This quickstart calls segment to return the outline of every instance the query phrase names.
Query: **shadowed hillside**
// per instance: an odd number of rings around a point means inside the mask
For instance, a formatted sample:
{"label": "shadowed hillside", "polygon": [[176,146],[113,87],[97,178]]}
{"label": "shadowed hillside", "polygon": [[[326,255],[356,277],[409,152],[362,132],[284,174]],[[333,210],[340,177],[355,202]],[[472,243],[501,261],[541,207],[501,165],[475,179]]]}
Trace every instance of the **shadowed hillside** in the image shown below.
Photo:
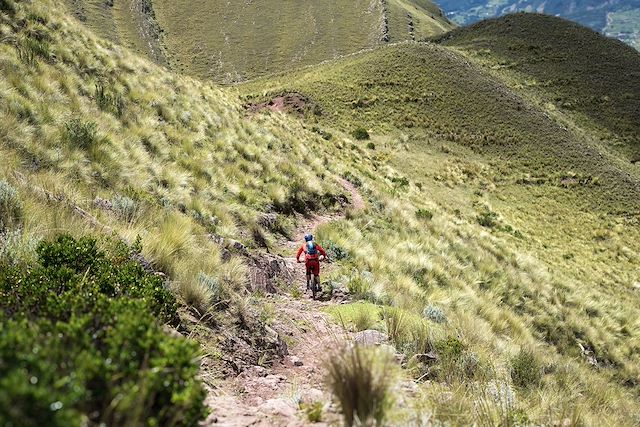
{"label": "shadowed hillside", "polygon": [[459,47],[479,58],[486,58],[487,65],[497,64],[502,72],[514,74],[523,84],[557,108],[581,118],[580,124],[595,124],[598,129],[610,132],[606,137],[618,139],[623,145],[622,150],[633,160],[640,161],[640,53],[619,42],[601,36],[588,29],[561,19],[538,14],[518,14],[493,20],[486,21],[454,31],[438,39],[443,45]]}

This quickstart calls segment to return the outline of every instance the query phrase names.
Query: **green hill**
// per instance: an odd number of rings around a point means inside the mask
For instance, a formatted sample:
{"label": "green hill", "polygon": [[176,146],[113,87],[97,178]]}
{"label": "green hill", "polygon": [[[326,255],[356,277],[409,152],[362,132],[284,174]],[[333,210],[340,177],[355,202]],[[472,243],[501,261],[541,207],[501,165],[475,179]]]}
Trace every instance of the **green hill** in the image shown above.
{"label": "green hill", "polygon": [[455,31],[440,39],[442,44],[461,48],[477,57],[488,57],[487,66],[498,64],[501,71],[509,74],[548,103],[574,117],[587,127],[590,123],[606,133],[602,137],[609,140],[611,146],[617,141],[630,162],[640,160],[640,53],[617,42],[599,35],[586,28],[557,18],[534,14],[518,14],[498,19],[486,21]]}
{"label": "green hill", "polygon": [[[461,143],[479,152],[507,160],[512,164],[509,179],[516,180],[525,175],[537,176],[547,183],[557,185],[576,173],[584,184],[585,206],[636,212],[640,193],[638,169],[628,159],[619,159],[617,151],[610,153],[608,148],[620,147],[626,155],[637,147],[638,126],[636,101],[638,90],[635,65],[640,63],[638,56],[631,49],[614,44],[613,52],[621,52],[619,64],[624,64],[628,73],[620,73],[608,80],[616,72],[602,65],[602,74],[590,60],[570,62],[576,66],[557,86],[582,98],[571,98],[577,110],[584,104],[593,114],[584,126],[591,127],[601,119],[619,131],[603,149],[599,140],[569,130],[542,107],[529,100],[527,91],[515,89],[485,70],[483,65],[469,60],[455,51],[428,44],[402,44],[360,54],[336,62],[253,82],[239,88],[249,103],[284,93],[302,93],[319,106],[315,114],[310,114],[310,120],[324,126],[338,128],[348,133],[361,126],[376,134],[385,134],[397,130],[422,133],[453,143]],[[548,97],[548,84],[541,83],[539,92]],[[553,66],[536,65],[537,69],[551,72]],[[552,50],[555,58],[564,51],[561,46]],[[491,61],[487,64],[498,64],[501,58]],[[606,91],[609,101],[601,101]],[[594,108],[605,102],[605,109]],[[553,74],[558,78],[562,69]]]}
{"label": "green hill", "polygon": [[[0,425],[195,425],[206,416],[205,404],[219,420],[241,403],[243,412],[258,413],[266,406],[245,401],[246,393],[265,388],[264,398],[285,404],[293,416],[264,419],[266,424],[339,420],[340,412],[399,426],[431,422],[452,425],[637,425],[639,411],[640,337],[638,170],[626,157],[626,139],[636,131],[625,119],[629,105],[615,102],[601,123],[597,112],[566,110],[548,104],[546,88],[522,83],[530,79],[501,66],[501,60],[465,47],[410,42],[391,45],[229,88],[174,73],[90,31],[52,0],[29,1],[0,0]],[[344,301],[310,302],[297,275],[275,277],[271,288],[257,286],[256,275],[294,255],[288,241],[312,230],[334,260],[323,272],[324,293],[346,295]],[[356,332],[372,328],[388,336],[388,344],[361,357],[346,345],[336,357],[315,352],[316,339],[325,338],[324,319],[330,319],[349,343]],[[323,383],[327,366],[363,393],[343,393],[345,382]],[[607,44],[613,62],[626,55],[623,45]],[[302,367],[295,363],[300,343],[308,348]],[[325,393],[310,402],[301,392],[316,388]],[[622,99],[619,84],[611,87],[610,99]],[[557,56],[569,55],[561,45],[547,48]],[[363,406],[349,411],[351,397]],[[284,343],[292,355],[283,358]]]}
{"label": "green hill", "polygon": [[225,83],[247,80],[259,76],[317,63],[388,42],[433,36],[449,30],[452,26],[437,7],[430,1],[390,0],[372,2],[368,0],[295,2],[265,1],[258,2],[196,1],[174,1],[156,0],[152,3],[124,0],[109,2],[89,0],[67,0],[68,6],[91,28],[103,36],[146,55],[162,64],[168,63],[173,70]]}

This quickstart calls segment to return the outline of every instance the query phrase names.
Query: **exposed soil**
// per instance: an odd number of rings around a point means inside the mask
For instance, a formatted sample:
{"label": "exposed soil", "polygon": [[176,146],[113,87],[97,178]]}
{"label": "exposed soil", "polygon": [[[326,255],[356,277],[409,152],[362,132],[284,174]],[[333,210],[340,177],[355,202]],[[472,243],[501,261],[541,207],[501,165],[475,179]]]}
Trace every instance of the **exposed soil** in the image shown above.
{"label": "exposed soil", "polygon": [[[311,425],[307,418],[304,407],[316,403],[323,406],[322,422],[312,424],[316,426],[337,424],[341,418],[324,384],[324,364],[333,352],[352,339],[351,335],[329,320],[322,308],[342,301],[336,299],[328,302],[313,301],[307,293],[300,298],[284,294],[272,294],[267,296],[275,309],[275,320],[272,325],[288,345],[288,354],[268,367],[262,366],[252,366],[233,378],[229,378],[217,387],[211,387],[206,402],[212,413],[202,425],[235,427],[254,426],[300,426]],[[294,283],[304,292],[306,287],[303,267],[295,265],[294,253],[306,233],[330,221],[341,219],[343,215],[317,215],[301,219],[294,235],[294,240],[285,244],[292,256],[285,261],[295,270]],[[340,180],[341,185],[350,193],[353,209],[364,208],[364,201],[354,186],[346,180]],[[322,266],[324,272],[331,268],[330,263]]]}
{"label": "exposed soil", "polygon": [[315,108],[315,104],[306,97],[298,93],[293,92],[278,96],[268,101],[250,104],[246,106],[247,112],[254,114],[266,110],[284,113],[294,114],[302,116],[306,112]]}

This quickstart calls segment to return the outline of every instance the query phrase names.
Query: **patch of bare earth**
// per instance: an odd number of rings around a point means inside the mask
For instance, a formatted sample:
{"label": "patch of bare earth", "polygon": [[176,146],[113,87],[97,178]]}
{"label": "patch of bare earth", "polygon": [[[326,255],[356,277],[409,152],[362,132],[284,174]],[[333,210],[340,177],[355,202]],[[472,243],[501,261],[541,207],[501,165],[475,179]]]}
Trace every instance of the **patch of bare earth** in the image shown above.
{"label": "patch of bare earth", "polygon": [[302,94],[293,92],[277,96],[267,101],[252,103],[246,106],[247,111],[252,114],[267,110],[274,112],[294,114],[302,116],[306,112],[315,108],[315,104]]}

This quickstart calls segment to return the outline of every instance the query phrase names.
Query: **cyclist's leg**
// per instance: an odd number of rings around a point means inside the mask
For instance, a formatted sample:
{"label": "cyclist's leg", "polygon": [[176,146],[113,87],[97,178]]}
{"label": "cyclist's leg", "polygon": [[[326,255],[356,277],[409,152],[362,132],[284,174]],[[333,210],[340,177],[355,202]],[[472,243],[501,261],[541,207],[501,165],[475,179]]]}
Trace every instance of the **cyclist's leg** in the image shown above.
{"label": "cyclist's leg", "polygon": [[308,261],[305,261],[306,279],[306,287],[308,291],[310,288],[311,272],[310,265]]}

